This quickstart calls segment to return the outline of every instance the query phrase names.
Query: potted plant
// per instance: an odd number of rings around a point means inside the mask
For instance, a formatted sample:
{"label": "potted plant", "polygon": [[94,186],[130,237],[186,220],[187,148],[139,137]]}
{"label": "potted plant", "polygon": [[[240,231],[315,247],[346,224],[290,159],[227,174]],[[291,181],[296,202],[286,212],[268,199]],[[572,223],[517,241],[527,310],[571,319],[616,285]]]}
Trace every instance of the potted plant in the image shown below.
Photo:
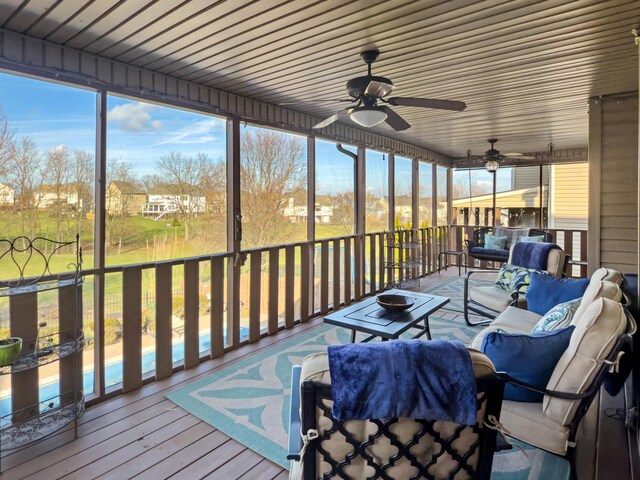
{"label": "potted plant", "polygon": [[11,365],[16,362],[19,357],[21,353],[22,347],[22,339],[18,337],[11,337],[6,339],[0,340],[0,366],[6,366]]}

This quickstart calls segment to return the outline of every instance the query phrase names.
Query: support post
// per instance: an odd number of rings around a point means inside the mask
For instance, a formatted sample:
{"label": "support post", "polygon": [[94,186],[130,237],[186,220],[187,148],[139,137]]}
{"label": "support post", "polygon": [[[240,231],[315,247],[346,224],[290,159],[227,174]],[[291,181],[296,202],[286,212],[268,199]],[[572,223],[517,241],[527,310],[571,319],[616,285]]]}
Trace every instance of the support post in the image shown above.
{"label": "support post", "polygon": [[387,155],[388,161],[388,206],[389,210],[388,215],[388,231],[395,231],[395,157],[392,153]]}
{"label": "support post", "polygon": [[94,277],[94,392],[99,397],[103,397],[105,393],[105,354],[104,327],[105,255],[106,178],[107,138],[107,93],[104,89],[96,93],[96,125],[95,184],[94,251],[94,268],[98,270]]}
{"label": "support post", "polygon": [[238,116],[234,116],[227,121],[227,246],[232,255],[228,258],[227,275],[227,341],[233,347],[237,347],[240,339],[240,281],[242,226],[242,220],[240,200],[240,168],[240,120]]}

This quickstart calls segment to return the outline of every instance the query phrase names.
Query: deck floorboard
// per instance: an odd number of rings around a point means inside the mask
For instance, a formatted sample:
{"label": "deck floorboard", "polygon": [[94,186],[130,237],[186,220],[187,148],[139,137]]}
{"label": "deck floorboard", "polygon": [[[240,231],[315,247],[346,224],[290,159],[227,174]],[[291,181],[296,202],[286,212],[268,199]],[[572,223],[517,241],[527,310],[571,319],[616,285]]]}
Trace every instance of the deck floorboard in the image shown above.
{"label": "deck floorboard", "polygon": [[[318,318],[227,353],[221,357],[204,362],[192,369],[181,371],[167,378],[89,408],[79,421],[78,438],[73,441],[73,432],[69,429],[29,447],[3,454],[2,463],[2,480],[26,480],[83,479],[120,480],[133,478],[137,480],[184,479],[228,479],[259,480],[266,479],[283,480],[288,478],[288,472],[280,466],[266,459],[167,400],[164,395],[267,348],[308,332],[322,324],[322,319]],[[446,280],[457,276],[457,268],[423,279],[420,290],[426,290]]]}

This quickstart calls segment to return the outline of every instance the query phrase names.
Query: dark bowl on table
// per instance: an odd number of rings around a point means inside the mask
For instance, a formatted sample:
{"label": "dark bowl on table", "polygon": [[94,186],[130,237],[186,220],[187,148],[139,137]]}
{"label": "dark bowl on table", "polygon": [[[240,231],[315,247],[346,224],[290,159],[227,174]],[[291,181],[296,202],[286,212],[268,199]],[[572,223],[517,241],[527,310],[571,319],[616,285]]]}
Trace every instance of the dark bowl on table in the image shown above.
{"label": "dark bowl on table", "polygon": [[414,305],[415,301],[413,298],[404,295],[392,294],[380,294],[376,298],[377,303],[382,307],[386,309],[393,310],[405,310],[409,308]]}

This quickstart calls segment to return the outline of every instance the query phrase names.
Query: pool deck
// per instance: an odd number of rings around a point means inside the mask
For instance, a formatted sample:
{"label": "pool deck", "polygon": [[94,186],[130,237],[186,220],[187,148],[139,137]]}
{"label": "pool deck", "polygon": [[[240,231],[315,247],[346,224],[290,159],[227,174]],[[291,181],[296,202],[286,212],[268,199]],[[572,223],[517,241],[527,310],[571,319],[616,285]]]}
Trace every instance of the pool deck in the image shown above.
{"label": "pool deck", "polygon": [[[157,480],[166,478],[181,479],[238,479],[283,480],[288,478],[288,472],[167,400],[165,394],[200,379],[225,366],[255,354],[266,348],[304,334],[322,324],[322,318],[318,318],[230,352],[219,358],[207,361],[192,369],[180,371],[172,376],[89,408],[79,420],[79,439],[73,440],[73,431],[66,431],[32,446],[3,455],[1,480],[34,479],[51,480],[60,478],[85,480],[94,479],[144,479]],[[433,275],[422,280],[420,290],[429,289],[443,281],[457,276],[457,269],[453,268],[439,275]],[[446,313],[454,318],[455,313]]]}

